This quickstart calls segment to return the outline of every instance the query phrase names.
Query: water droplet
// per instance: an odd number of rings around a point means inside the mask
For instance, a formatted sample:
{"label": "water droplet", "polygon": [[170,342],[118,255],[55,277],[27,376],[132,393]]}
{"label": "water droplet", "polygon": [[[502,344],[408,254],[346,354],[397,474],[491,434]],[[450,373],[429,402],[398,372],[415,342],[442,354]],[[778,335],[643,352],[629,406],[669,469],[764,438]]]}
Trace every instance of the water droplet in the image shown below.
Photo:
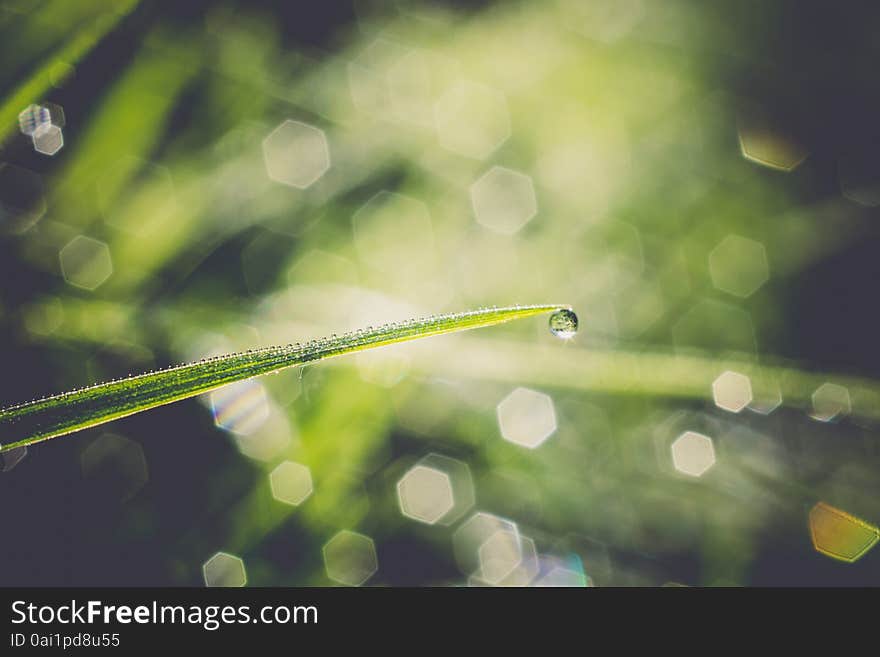
{"label": "water droplet", "polygon": [[552,333],[557,337],[561,339],[570,339],[577,333],[578,327],[578,320],[577,316],[573,311],[566,309],[562,309],[553,313],[549,320],[549,326]]}

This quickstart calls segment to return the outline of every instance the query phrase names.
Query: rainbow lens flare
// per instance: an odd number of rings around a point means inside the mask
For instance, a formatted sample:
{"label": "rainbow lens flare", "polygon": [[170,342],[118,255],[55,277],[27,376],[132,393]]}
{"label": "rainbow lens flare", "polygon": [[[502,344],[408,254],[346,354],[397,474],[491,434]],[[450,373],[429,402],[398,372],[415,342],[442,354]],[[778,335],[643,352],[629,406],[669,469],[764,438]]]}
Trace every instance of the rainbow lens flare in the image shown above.
{"label": "rainbow lens flare", "polygon": [[816,550],[832,558],[848,562],[855,562],[871,549],[880,539],[880,530],[858,518],[823,502],[819,502],[810,510],[809,519],[811,537]]}

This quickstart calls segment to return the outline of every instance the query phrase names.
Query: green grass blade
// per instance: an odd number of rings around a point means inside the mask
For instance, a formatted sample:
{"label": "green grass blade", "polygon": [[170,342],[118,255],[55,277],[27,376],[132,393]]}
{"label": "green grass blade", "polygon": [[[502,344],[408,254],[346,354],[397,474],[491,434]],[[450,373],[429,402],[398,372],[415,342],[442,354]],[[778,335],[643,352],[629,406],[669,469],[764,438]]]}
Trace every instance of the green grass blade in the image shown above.
{"label": "green grass blade", "polygon": [[315,340],[305,343],[271,347],[216,357],[113,381],[13,406],[0,411],[0,451],[28,445],[94,426],[162,405],[198,395],[230,383],[273,372],[289,367],[307,364],[333,357],[420,338],[489,326],[567,308],[561,305],[534,305],[483,309],[406,321]]}

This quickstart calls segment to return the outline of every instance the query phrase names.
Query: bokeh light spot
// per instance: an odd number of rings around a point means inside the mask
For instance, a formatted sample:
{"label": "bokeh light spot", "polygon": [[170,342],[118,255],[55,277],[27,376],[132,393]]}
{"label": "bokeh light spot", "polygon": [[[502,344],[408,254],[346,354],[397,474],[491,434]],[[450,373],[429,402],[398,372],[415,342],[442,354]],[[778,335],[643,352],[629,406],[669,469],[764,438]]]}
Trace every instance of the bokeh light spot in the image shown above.
{"label": "bokeh light spot", "polygon": [[356,108],[377,118],[388,119],[393,115],[391,103],[392,69],[410,51],[406,46],[385,38],[378,38],[373,41],[348,63],[347,68],[348,85],[352,101]]}
{"label": "bokeh light spot", "polygon": [[712,439],[708,436],[691,431],[687,431],[677,438],[671,445],[673,464],[676,470],[683,474],[694,477],[700,477],[708,471],[715,464],[716,458]]}
{"label": "bokeh light spot", "polygon": [[553,401],[547,394],[519,386],[499,403],[496,410],[500,430],[504,439],[515,444],[532,449],[536,448],[543,444],[557,429],[557,421]]}
{"label": "bokeh light spot", "polygon": [[300,504],[310,496],[313,490],[313,484],[310,469],[305,465],[291,461],[285,461],[272,470],[269,477],[273,497],[281,502],[295,506]]}
{"label": "bokeh light spot", "polygon": [[496,232],[504,234],[515,234],[537,214],[537,203],[532,179],[528,175],[500,166],[494,166],[472,185],[470,191],[471,199],[476,219],[480,224]]}
{"label": "bokeh light spot", "polygon": [[532,585],[536,587],[586,587],[590,583],[588,578],[584,573],[560,566],[556,566],[534,581]]}
{"label": "bokeh light spot", "polygon": [[487,540],[501,530],[518,534],[517,524],[509,520],[490,513],[480,511],[475,513],[458,527],[453,534],[452,538],[454,555],[461,572],[466,575],[475,575],[479,577],[480,563],[479,550]]}
{"label": "bokeh light spot", "polygon": [[851,412],[851,401],[849,393],[846,387],[834,383],[826,382],[817,388],[811,396],[812,406],[811,417],[822,422],[830,422]]}
{"label": "bokeh light spot", "polygon": [[398,59],[388,70],[387,79],[391,110],[400,120],[424,127],[431,127],[433,123],[433,94],[429,61],[424,53],[417,51],[411,51]]}
{"label": "bokeh light spot", "polygon": [[45,155],[52,156],[62,149],[64,142],[61,128],[51,123],[43,123],[36,128],[31,135],[33,141],[34,149],[38,152]]}
{"label": "bokeh light spot", "polygon": [[342,530],[332,537],[323,547],[322,551],[326,571],[329,578],[339,583],[350,586],[359,586],[366,582],[378,569],[378,561],[375,546],[373,540],[367,536],[348,530]]}
{"label": "bokeh light spot", "polygon": [[93,291],[103,284],[113,274],[113,265],[109,248],[106,243],[83,235],[78,235],[65,245],[59,252],[60,263],[62,274],[67,283],[86,290]]}
{"label": "bokeh light spot", "polygon": [[437,520],[437,524],[450,526],[462,517],[475,504],[475,491],[470,469],[467,464],[460,460],[436,453],[429,453],[418,461],[417,465],[424,466],[443,473],[447,476],[451,485],[453,506]]}
{"label": "bokeh light spot", "polygon": [[753,396],[752,400],[748,405],[748,409],[753,412],[763,415],[768,415],[778,408],[782,404],[783,400],[781,390],[777,381],[765,376],[751,380],[752,392]]}
{"label": "bokeh light spot", "polygon": [[218,552],[203,564],[202,570],[205,583],[207,587],[242,587],[246,585],[247,579],[244,562],[240,557],[224,552]]}
{"label": "bokeh light spot", "polygon": [[33,335],[42,336],[49,336],[56,332],[62,324],[64,319],[64,309],[59,297],[47,297],[22,308],[22,321],[25,329]]}
{"label": "bokeh light spot", "polygon": [[226,385],[210,393],[210,400],[216,426],[227,431],[240,435],[250,435],[257,431],[267,420],[270,415],[270,411],[268,399],[264,386],[252,379]]}
{"label": "bokeh light spot", "polygon": [[806,148],[777,121],[773,120],[761,110],[751,108],[740,112],[737,122],[737,127],[741,153],[749,161],[781,172],[790,172],[803,162],[808,154]]}
{"label": "bokeh light spot", "polygon": [[398,501],[403,515],[426,524],[435,524],[455,506],[451,480],[445,472],[423,465],[416,465],[405,473],[397,484]]}
{"label": "bokeh light spot", "polygon": [[25,135],[32,136],[37,129],[44,125],[51,123],[51,116],[48,108],[40,105],[31,104],[19,113],[18,117],[20,130]]}
{"label": "bokeh light spot", "polygon": [[880,539],[880,530],[850,514],[823,502],[819,502],[809,512],[809,523],[812,542],[817,551],[835,559],[852,563],[865,555]]}
{"label": "bokeh light spot", "polygon": [[[243,455],[256,460],[266,462],[273,461],[287,449],[292,441],[296,436],[296,430],[287,413],[272,402],[268,402],[265,406],[255,396],[251,413],[243,412],[241,421],[234,423],[239,432],[231,431],[236,444]],[[230,415],[224,419],[232,419]],[[222,424],[217,426],[225,428]]]}
{"label": "bokeh light spot", "polygon": [[[534,539],[520,534],[519,541],[519,562],[514,569],[499,581],[497,585],[507,587],[522,587],[529,586],[539,574],[541,565]],[[484,557],[493,558],[491,554],[484,554]],[[482,575],[482,565],[478,575]],[[501,563],[503,568],[503,556]]]}
{"label": "bokeh light spot", "polygon": [[47,110],[48,110],[51,123],[59,128],[63,129],[66,124],[66,116],[62,107],[54,102],[44,101],[41,105]]}
{"label": "bokeh light spot", "polygon": [[500,529],[494,533],[481,544],[478,550],[478,557],[480,565],[479,577],[490,584],[496,585],[513,573],[522,561],[522,549],[518,530]]}
{"label": "bokeh light spot", "polygon": [[264,139],[262,146],[265,165],[269,177],[276,182],[300,189],[308,188],[326,173],[330,166],[330,155],[324,131],[300,121],[286,120],[277,127]]}
{"label": "bokeh light spot", "polygon": [[764,246],[759,242],[736,235],[728,235],[709,253],[709,267],[713,285],[718,289],[741,298],[748,297],[761,287],[769,278],[769,269]]}
{"label": "bokeh light spot", "polygon": [[725,371],[712,384],[713,399],[719,408],[738,414],[752,402],[752,390],[750,380],[748,376],[732,371]]}

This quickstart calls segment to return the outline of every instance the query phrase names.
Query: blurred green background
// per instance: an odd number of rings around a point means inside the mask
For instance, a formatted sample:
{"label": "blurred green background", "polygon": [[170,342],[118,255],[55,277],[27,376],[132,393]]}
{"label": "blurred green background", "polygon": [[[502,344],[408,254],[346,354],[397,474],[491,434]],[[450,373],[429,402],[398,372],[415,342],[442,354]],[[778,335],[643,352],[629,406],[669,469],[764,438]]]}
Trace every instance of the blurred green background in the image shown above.
{"label": "blurred green background", "polygon": [[4,0],[0,5],[0,389],[3,405],[203,356],[287,342],[438,312],[517,303],[566,303],[578,312],[582,328],[571,341],[560,341],[538,320],[384,349],[255,380],[1,457],[0,585],[458,585],[462,584],[725,585],[880,585],[880,551],[871,551],[880,517],[880,370],[877,243],[880,236],[880,84],[876,77],[878,11],[850,3],[626,1],[317,3]]}

